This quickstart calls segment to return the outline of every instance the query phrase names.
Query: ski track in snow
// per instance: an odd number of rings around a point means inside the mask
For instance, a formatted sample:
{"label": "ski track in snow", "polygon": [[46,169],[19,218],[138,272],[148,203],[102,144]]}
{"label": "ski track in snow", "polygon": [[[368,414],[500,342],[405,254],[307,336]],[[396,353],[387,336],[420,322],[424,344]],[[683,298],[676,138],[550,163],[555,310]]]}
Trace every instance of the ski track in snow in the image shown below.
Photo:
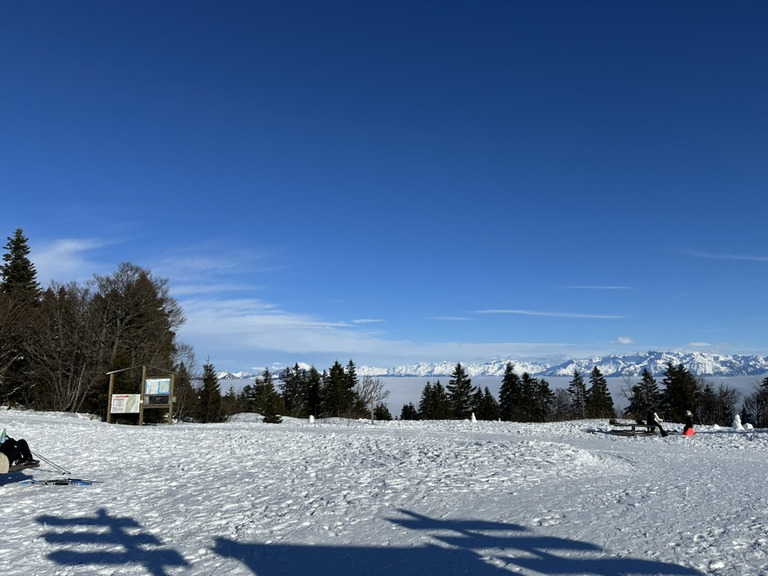
{"label": "ski track in snow", "polygon": [[14,576],[151,575],[350,575],[659,574],[768,575],[768,506],[764,484],[768,467],[768,433],[703,427],[695,437],[625,438],[605,434],[609,427],[602,421],[532,424],[489,422],[369,422],[338,420],[309,422],[287,419],[280,425],[268,425],[245,418],[224,424],[129,427],[107,424],[78,415],[6,411],[0,423],[11,436],[27,438],[33,450],[70,469],[74,477],[97,480],[92,486],[43,486],[24,483],[29,477],[44,479],[58,476],[50,465],[0,478],[5,527],[0,547],[0,573]]}

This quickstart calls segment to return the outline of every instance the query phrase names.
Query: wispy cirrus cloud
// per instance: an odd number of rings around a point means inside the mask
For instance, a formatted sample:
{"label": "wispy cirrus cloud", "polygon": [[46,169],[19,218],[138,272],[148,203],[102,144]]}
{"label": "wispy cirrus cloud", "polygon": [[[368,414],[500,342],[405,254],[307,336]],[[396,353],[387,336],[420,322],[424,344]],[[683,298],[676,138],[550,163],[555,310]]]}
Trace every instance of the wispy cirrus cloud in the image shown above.
{"label": "wispy cirrus cloud", "polygon": [[76,239],[64,238],[45,244],[31,246],[32,258],[41,284],[46,285],[51,281],[64,283],[72,281],[80,281],[91,278],[95,274],[104,273],[104,263],[99,263],[95,253],[108,246],[114,244],[113,241],[95,238]]}
{"label": "wispy cirrus cloud", "polygon": [[559,318],[588,319],[621,319],[624,317],[619,315],[599,314],[564,312],[538,311],[533,310],[511,309],[489,309],[485,310],[479,310],[475,313],[482,314],[503,314],[546,317]]}
{"label": "wispy cirrus cloud", "polygon": [[576,285],[571,287],[572,289],[583,290],[632,290],[633,288],[629,286],[615,285]]}
{"label": "wispy cirrus cloud", "polygon": [[693,257],[706,259],[725,260],[741,261],[764,262],[768,262],[768,256],[753,255],[745,254],[720,253],[696,252],[691,251],[683,253]]}
{"label": "wispy cirrus cloud", "polygon": [[210,241],[192,246],[178,247],[165,252],[157,258],[153,265],[153,269],[163,276],[176,277],[182,277],[190,275],[213,274],[225,274],[238,275],[257,272],[262,273],[282,269],[282,265],[276,263],[275,255],[268,250],[240,249],[234,249],[224,243],[216,241]]}

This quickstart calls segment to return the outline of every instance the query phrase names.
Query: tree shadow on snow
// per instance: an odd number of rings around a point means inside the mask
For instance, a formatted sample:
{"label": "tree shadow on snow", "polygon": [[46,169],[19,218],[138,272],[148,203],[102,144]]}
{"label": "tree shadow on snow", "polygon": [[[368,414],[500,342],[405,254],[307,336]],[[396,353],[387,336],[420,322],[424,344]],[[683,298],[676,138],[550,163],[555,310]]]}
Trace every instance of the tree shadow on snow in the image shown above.
{"label": "tree shadow on snow", "polygon": [[103,509],[99,509],[95,517],[58,518],[46,515],[40,516],[35,520],[50,530],[42,535],[46,542],[57,545],[61,548],[47,555],[53,562],[66,566],[105,565],[142,565],[152,576],[166,576],[165,567],[187,566],[188,562],[175,550],[164,548],[161,542],[155,536],[141,531],[141,525],[131,518],[111,516]]}
{"label": "tree shadow on snow", "polygon": [[405,510],[399,511],[407,517],[389,519],[392,523],[411,530],[426,532],[439,543],[406,548],[255,544],[240,543],[226,538],[218,538],[214,547],[216,554],[239,560],[258,576],[269,576],[307,573],[316,576],[390,576],[394,575],[447,576],[471,574],[475,576],[505,576],[522,568],[546,574],[621,576],[626,574],[647,575],[674,575],[703,576],[699,571],[674,564],[627,557],[607,557],[604,550],[593,544],[565,538],[536,536],[527,528],[514,524],[466,520],[443,520],[431,518]]}

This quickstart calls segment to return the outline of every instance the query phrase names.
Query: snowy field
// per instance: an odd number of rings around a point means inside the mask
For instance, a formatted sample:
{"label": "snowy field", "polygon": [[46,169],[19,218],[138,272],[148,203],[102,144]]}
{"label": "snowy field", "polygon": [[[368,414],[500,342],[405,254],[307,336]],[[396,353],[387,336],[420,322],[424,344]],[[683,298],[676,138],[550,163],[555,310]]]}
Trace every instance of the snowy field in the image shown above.
{"label": "snowy field", "polygon": [[0,423],[12,437],[26,438],[34,450],[81,478],[96,480],[92,486],[45,486],[26,482],[31,477],[41,480],[59,476],[51,465],[0,477],[4,537],[0,541],[0,574],[12,576],[157,575],[309,575],[313,576],[488,575],[768,575],[768,432],[702,427],[695,437],[624,438],[608,435],[606,421],[535,424],[451,422],[408,422],[286,421],[278,426],[244,420],[216,425],[187,424],[139,427],[110,425],[81,416],[3,410]]}

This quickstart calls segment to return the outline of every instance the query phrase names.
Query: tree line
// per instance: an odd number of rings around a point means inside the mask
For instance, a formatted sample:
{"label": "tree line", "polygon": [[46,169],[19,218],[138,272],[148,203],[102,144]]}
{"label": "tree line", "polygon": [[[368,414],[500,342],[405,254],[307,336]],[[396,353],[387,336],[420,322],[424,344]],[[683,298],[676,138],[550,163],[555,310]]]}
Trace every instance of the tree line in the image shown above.
{"label": "tree line", "polygon": [[323,418],[335,417],[391,420],[392,416],[385,401],[389,394],[381,380],[367,375],[359,378],[354,362],[350,360],[345,368],[337,361],[328,369],[321,373],[314,367],[304,368],[297,364],[274,375],[267,369],[254,379],[254,383],[246,385],[237,393],[232,386],[223,396],[214,366],[208,362],[204,367],[200,395],[198,418],[201,422],[223,421],[233,414],[244,413],[253,413],[261,415],[266,423],[280,423],[283,416],[302,418],[314,417]]}
{"label": "tree line", "polygon": [[409,420],[464,419],[474,417],[478,420],[495,420],[525,422],[541,422],[579,418],[611,418],[617,414],[605,378],[597,367],[593,369],[587,386],[582,375],[576,371],[568,390],[558,389],[553,390],[545,379],[532,376],[526,372],[519,376],[512,363],[507,363],[500,385],[498,400],[486,386],[483,390],[473,385],[463,366],[458,362],[446,386],[442,385],[439,380],[433,383],[428,381],[424,387],[417,407],[412,403],[405,404],[401,413],[401,419]]}
{"label": "tree line", "polygon": [[[612,418],[618,415],[605,378],[598,367],[593,367],[587,379],[575,369],[567,389],[552,389],[546,380],[534,377],[527,373],[517,374],[512,363],[507,364],[501,381],[498,401],[487,387],[483,390],[473,385],[460,362],[455,368],[446,387],[439,380],[433,383],[428,381],[422,390],[418,406],[410,402],[403,407],[400,418],[406,420],[466,419],[474,415],[477,420],[496,420],[522,422],[540,422],[592,418]],[[647,368],[643,370],[637,384],[626,378],[622,392],[628,400],[628,405],[621,416],[637,420],[645,420],[650,412],[658,413],[664,420],[683,423],[687,411],[693,412],[695,423],[729,426],[737,413],[743,422],[749,422],[758,427],[768,427],[768,377],[744,400],[740,413],[738,408],[739,394],[734,388],[721,384],[717,386],[692,373],[682,365],[670,363],[665,368],[661,388]]]}
{"label": "tree line", "polygon": [[[193,348],[177,339],[177,331],[185,321],[181,307],[169,294],[167,280],[153,276],[150,271],[126,262],[119,265],[114,273],[79,282],[60,283],[53,280],[45,290],[40,286],[24,232],[20,227],[8,239],[0,268],[0,404],[44,410],[86,412],[106,417],[109,372],[116,372],[114,393],[137,393],[137,375],[129,369],[146,365],[159,376],[175,373],[174,416],[207,422],[221,420],[236,412],[258,412],[271,421],[283,416],[345,417],[387,419],[392,417],[385,402],[389,394],[379,379],[368,376],[359,378],[352,360],[344,367],[338,361],[324,372],[296,365],[275,375],[267,370],[239,392],[232,389],[222,395],[213,363],[209,360],[202,367],[202,380]],[[576,370],[567,389],[551,389],[547,381],[525,373],[518,375],[508,363],[500,385],[498,400],[487,388],[474,387],[462,365],[458,363],[445,388],[439,380],[425,385],[417,407],[410,403],[403,406],[400,419],[467,419],[474,414],[477,419],[534,422],[580,418],[610,418],[617,414],[606,382],[596,366],[586,379]],[[651,408],[668,420],[682,421],[686,410],[691,410],[699,423],[729,425],[735,414],[759,427],[768,427],[768,377],[746,398],[738,412],[739,392],[724,385],[716,386],[690,373],[685,367],[668,364],[660,389],[653,376],[645,369],[638,383],[625,382],[624,392],[630,403],[624,415],[643,419]],[[163,419],[159,411],[150,411],[144,419]]]}

